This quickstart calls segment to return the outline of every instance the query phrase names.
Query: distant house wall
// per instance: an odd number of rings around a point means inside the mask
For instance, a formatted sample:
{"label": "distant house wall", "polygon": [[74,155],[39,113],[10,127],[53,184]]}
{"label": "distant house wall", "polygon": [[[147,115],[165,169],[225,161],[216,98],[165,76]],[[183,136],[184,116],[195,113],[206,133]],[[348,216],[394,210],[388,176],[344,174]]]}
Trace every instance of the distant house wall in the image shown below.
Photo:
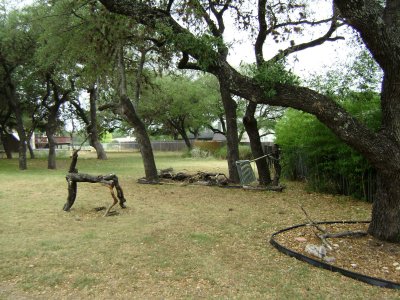
{"label": "distant house wall", "polygon": [[[71,137],[63,136],[58,136],[60,137],[55,137],[56,146],[61,149],[65,147],[69,148],[71,146],[72,142],[72,141]],[[35,144],[38,149],[48,148],[48,138],[45,136],[38,136],[36,137],[35,138]]]}

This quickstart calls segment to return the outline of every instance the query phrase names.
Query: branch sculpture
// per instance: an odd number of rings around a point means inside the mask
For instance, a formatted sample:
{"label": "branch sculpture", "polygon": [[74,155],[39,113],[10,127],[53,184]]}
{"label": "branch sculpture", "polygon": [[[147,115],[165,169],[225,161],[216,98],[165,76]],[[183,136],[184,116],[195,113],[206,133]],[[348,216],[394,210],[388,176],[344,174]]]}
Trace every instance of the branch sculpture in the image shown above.
{"label": "branch sculpture", "polygon": [[[126,200],[124,197],[123,191],[119,183],[118,178],[115,174],[101,175],[95,176],[87,174],[82,173],[78,173],[76,166],[78,157],[78,153],[80,149],[73,151],[72,159],[68,173],[66,176],[66,178],[68,185],[68,197],[66,202],[63,208],[64,211],[69,211],[73,205],[75,201],[77,194],[77,183],[80,182],[95,183],[99,183],[107,186],[110,190],[111,195],[113,199],[113,203],[106,209],[104,216],[108,216],[112,207],[116,205],[119,201],[120,208],[126,208],[125,204]],[[117,192],[117,196],[115,195],[114,188],[115,188]]]}

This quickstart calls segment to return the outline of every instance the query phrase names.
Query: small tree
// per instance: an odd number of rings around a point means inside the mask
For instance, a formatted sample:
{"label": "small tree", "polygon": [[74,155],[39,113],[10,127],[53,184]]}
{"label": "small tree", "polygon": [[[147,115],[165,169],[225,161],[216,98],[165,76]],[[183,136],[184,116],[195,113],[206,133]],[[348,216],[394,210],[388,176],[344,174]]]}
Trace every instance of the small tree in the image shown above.
{"label": "small tree", "polygon": [[208,90],[207,87],[202,84],[201,79],[194,80],[185,76],[164,76],[156,79],[151,88],[149,88],[143,98],[140,108],[142,115],[147,119],[152,120],[152,124],[163,128],[165,133],[169,127],[183,138],[188,149],[190,150],[192,146],[188,134],[192,133],[195,139],[201,129],[212,123],[213,119],[213,115],[209,108],[214,104],[208,101],[218,98],[211,95],[212,91]]}

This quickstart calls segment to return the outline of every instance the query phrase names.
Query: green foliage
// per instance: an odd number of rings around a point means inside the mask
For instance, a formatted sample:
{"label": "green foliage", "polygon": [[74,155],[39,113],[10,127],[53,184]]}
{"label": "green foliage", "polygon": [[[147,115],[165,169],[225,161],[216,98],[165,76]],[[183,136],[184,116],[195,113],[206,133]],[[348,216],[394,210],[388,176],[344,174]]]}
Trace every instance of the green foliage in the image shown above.
{"label": "green foliage", "polygon": [[379,66],[372,58],[370,53],[364,50],[355,55],[353,62],[349,63],[337,63],[337,69],[327,71],[326,74],[319,74],[315,75],[307,82],[310,87],[320,92],[333,98],[340,99],[350,94],[354,91],[360,92],[373,91],[379,91],[382,78],[382,72]]}
{"label": "green foliage", "polygon": [[110,143],[112,141],[113,137],[112,133],[106,132],[108,133],[103,134],[101,141],[103,143]]}
{"label": "green foliage", "polygon": [[273,97],[276,93],[275,88],[276,84],[289,84],[294,85],[299,84],[299,79],[296,75],[289,71],[285,67],[285,61],[280,61],[276,62],[266,61],[261,67],[257,67],[255,64],[249,66],[247,72],[249,72],[253,77],[263,88],[265,92],[266,97]]}
{"label": "green foliage", "polygon": [[207,151],[211,153],[214,153],[220,149],[223,145],[221,142],[215,141],[204,141],[196,140],[194,143],[194,148],[198,148],[202,150]]}
{"label": "green foliage", "polygon": [[[346,194],[365,199],[372,200],[375,183],[375,172],[363,157],[339,140],[334,134],[311,115],[290,109],[276,127],[277,141],[283,151],[283,171],[285,175],[293,179],[306,178],[311,189],[325,192]],[[315,76],[307,83],[313,88],[337,101],[349,112],[362,123],[376,132],[381,124],[380,97],[376,92],[381,75],[379,68],[367,51],[360,51],[351,65],[347,64],[339,65],[337,70],[329,71],[324,75]]]}
{"label": "green foliage", "polygon": [[[292,179],[306,178],[310,187],[315,190],[332,193],[342,193],[370,200],[371,196],[368,192],[372,188],[363,183],[373,176],[374,172],[366,160],[358,153],[342,142],[326,127],[312,115],[291,109],[290,108],[276,126],[277,141],[283,152],[283,174]],[[353,92],[349,94],[347,98],[340,103],[358,119],[372,129],[377,131],[380,121],[379,96],[371,92],[357,93]]]}
{"label": "green foliage", "polygon": [[[239,160],[248,160],[253,159],[250,147],[247,145],[239,145]],[[225,145],[213,153],[213,156],[216,158],[223,159],[227,159],[227,146]]]}
{"label": "green foliage", "polygon": [[168,134],[173,135],[191,132],[197,132],[209,124],[215,119],[217,114],[216,110],[219,99],[218,91],[210,89],[205,83],[207,82],[202,77],[195,80],[187,76],[165,76],[154,79],[152,85],[149,85],[142,95],[140,104],[138,108],[141,115],[148,123],[153,125],[154,131],[158,134]]}

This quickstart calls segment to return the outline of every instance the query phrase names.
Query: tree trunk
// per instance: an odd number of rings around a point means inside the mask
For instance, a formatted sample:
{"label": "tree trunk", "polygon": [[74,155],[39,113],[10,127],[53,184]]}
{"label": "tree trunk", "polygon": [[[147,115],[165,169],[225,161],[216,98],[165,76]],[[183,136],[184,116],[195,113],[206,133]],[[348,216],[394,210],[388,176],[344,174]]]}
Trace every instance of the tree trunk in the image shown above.
{"label": "tree trunk", "polygon": [[192,145],[188,136],[185,130],[184,129],[181,133],[182,139],[184,140],[185,144],[189,151],[192,149]]}
{"label": "tree trunk", "polygon": [[[395,242],[400,242],[400,162],[397,162],[397,168],[389,168],[385,167],[377,168],[377,188],[374,200],[372,212],[371,223],[368,232],[375,237],[384,240]],[[399,86],[400,78],[400,72],[396,67],[385,72],[382,87],[381,99],[382,111],[382,131],[389,136],[391,140],[395,141],[397,145],[400,145],[400,90]],[[397,157],[394,154],[400,151],[398,146],[392,149],[393,154],[387,153],[383,154],[387,160],[393,160]]]}
{"label": "tree trunk", "polygon": [[400,242],[400,173],[385,172],[377,171],[377,188],[373,205],[371,222],[368,231],[368,233],[379,239],[395,242]]}
{"label": "tree trunk", "polygon": [[272,148],[272,153],[274,170],[275,172],[272,184],[274,185],[272,186],[278,186],[280,181],[281,173],[280,156],[280,150],[279,146],[280,145],[274,144]]}
{"label": "tree trunk", "polygon": [[0,136],[1,140],[6,156],[7,159],[12,159],[12,153],[8,145],[7,140],[7,133],[5,131],[1,130],[0,131]]}
{"label": "tree trunk", "polygon": [[127,95],[127,87],[126,82],[125,67],[123,55],[123,49],[121,46],[118,53],[119,86],[120,106],[122,115],[123,115],[128,123],[134,128],[134,132],[138,143],[143,161],[145,173],[146,180],[150,182],[158,181],[158,175],[150,139],[147,132],[146,127],[137,114],[133,104]]}
{"label": "tree trunk", "polygon": [[90,100],[90,124],[88,128],[89,130],[88,129],[90,136],[89,142],[90,140],[90,145],[95,148],[97,155],[97,159],[104,160],[108,159],[107,158],[106,152],[105,152],[103,147],[99,140],[99,136],[97,124],[97,104],[96,106],[97,98],[97,88],[94,84],[93,86],[89,88]]}
{"label": "tree trunk", "polygon": [[[243,123],[247,133],[249,137],[252,154],[255,159],[264,156],[264,153],[260,139],[259,131],[258,130],[257,121],[254,116],[256,111],[257,103],[249,102],[246,111],[246,113],[243,119]],[[256,159],[256,164],[258,172],[260,185],[269,185],[271,182],[271,177],[267,161],[266,159]]]}
{"label": "tree trunk", "polygon": [[32,134],[33,136],[33,131],[30,131],[27,137],[27,146],[30,154],[30,158],[33,159],[35,159],[35,154],[31,144]]}
{"label": "tree trunk", "polygon": [[30,157],[31,159],[35,159],[35,154],[31,144],[28,142],[27,145],[29,151]]}
{"label": "tree trunk", "polygon": [[222,100],[226,117],[226,129],[227,151],[227,160],[228,164],[229,178],[232,182],[236,183],[240,183],[240,180],[236,165],[236,161],[239,160],[239,147],[237,119],[237,115],[236,110],[237,106],[236,102],[232,98],[229,89],[222,80],[219,80],[220,84],[220,88]]}
{"label": "tree trunk", "polygon": [[144,165],[145,173],[146,180],[151,182],[158,180],[158,175],[154,157],[152,148],[150,140],[145,126],[138,116],[129,98],[125,95],[120,96],[120,101],[122,109],[123,109],[125,118],[130,125],[134,128],[134,133],[137,140],[143,161]]}
{"label": "tree trunk", "polygon": [[46,134],[48,141],[49,152],[48,153],[48,169],[56,169],[56,144],[54,136],[55,132],[55,128],[53,127],[57,126],[48,120],[48,124],[46,126]]}
{"label": "tree trunk", "polygon": [[27,170],[27,164],[26,149],[27,151],[26,135],[23,123],[22,113],[19,100],[16,94],[14,85],[11,81],[10,76],[6,76],[6,82],[7,86],[5,87],[6,95],[7,99],[8,97],[9,104],[15,116],[17,124],[17,130],[19,137],[19,170]]}
{"label": "tree trunk", "polygon": [[173,120],[169,119],[168,121],[171,126],[179,133],[184,141],[186,146],[189,151],[192,149],[192,145],[188,136],[185,129],[185,119],[184,117],[182,118],[178,118],[177,120]]}

